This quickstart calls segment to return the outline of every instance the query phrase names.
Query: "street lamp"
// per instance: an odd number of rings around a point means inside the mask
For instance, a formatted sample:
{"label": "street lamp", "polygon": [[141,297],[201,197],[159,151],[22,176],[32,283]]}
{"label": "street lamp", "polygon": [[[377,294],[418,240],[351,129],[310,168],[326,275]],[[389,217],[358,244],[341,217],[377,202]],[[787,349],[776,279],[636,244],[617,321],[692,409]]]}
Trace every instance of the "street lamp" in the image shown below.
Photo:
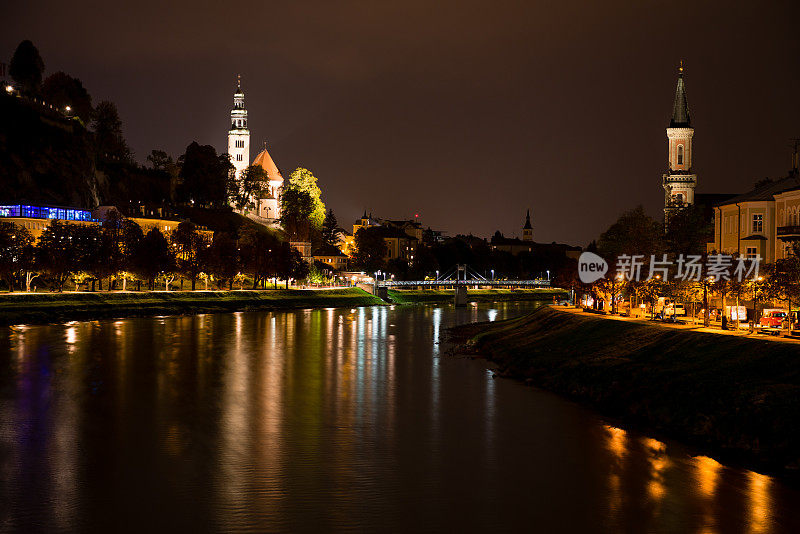
{"label": "street lamp", "polygon": [[493,273],[495,273],[494,269],[491,269],[491,279],[494,280],[495,278],[495,274]]}

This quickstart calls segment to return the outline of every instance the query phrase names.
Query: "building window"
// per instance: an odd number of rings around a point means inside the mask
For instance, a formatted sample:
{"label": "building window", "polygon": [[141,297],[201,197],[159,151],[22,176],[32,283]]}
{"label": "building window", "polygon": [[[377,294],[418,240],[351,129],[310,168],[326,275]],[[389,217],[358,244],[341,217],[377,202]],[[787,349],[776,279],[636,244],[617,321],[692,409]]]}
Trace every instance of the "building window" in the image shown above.
{"label": "building window", "polygon": [[757,248],[755,247],[747,247],[746,250],[746,258],[749,259],[755,259],[757,255]]}
{"label": "building window", "polygon": [[754,214],[752,217],[752,232],[763,232],[763,214]]}
{"label": "building window", "polygon": [[678,166],[683,164],[684,156],[684,149],[683,145],[678,145],[677,148],[677,162]]}
{"label": "building window", "polygon": [[242,154],[237,154],[236,157],[237,161],[243,161]]}

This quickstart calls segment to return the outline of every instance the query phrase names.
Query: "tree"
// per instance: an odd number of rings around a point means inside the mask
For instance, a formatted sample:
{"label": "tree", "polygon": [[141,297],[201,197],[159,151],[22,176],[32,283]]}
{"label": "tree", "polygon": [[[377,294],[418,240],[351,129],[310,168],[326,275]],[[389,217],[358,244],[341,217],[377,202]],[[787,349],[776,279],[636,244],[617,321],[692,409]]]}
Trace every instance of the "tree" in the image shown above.
{"label": "tree", "polygon": [[266,279],[277,271],[275,267],[276,260],[275,256],[280,249],[281,243],[276,237],[262,226],[246,225],[240,235],[240,254],[242,269],[253,277],[253,289],[257,288],[259,284],[263,286]]}
{"label": "tree", "polygon": [[386,255],[388,248],[383,236],[382,227],[367,227],[359,229],[355,236],[355,245],[356,251],[354,255],[354,263],[367,272],[371,273],[384,268]]}
{"label": "tree", "polygon": [[9,291],[13,291],[15,283],[17,282],[24,269],[24,260],[27,249],[33,243],[33,239],[30,233],[26,228],[18,226],[11,222],[0,221],[0,276],[6,281]]}
{"label": "tree", "polygon": [[312,203],[312,211],[309,218],[313,229],[320,229],[326,214],[325,210],[325,206],[321,199],[321,190],[317,183],[317,179],[310,170],[300,167],[291,173],[289,181],[289,186],[305,192],[310,195]]}
{"label": "tree", "polygon": [[227,280],[229,289],[232,289],[235,276],[239,273],[240,269],[239,253],[237,243],[230,235],[224,232],[217,232],[214,235],[211,247],[208,248],[208,269],[221,280]]}
{"label": "tree", "polygon": [[168,171],[169,167],[175,163],[172,158],[166,151],[153,149],[146,159],[153,170],[160,171]]}
{"label": "tree", "polygon": [[9,74],[23,93],[34,95],[39,93],[42,80],[42,75],[44,71],[44,63],[40,55],[38,50],[30,40],[23,40],[18,46],[11,60],[9,68]]}
{"label": "tree", "polygon": [[140,244],[144,236],[142,229],[135,221],[125,218],[122,223],[121,234],[122,255],[121,270],[123,281],[123,292],[126,288],[126,284],[129,272],[139,272],[138,255]]}
{"label": "tree", "polygon": [[600,237],[597,243],[599,254],[605,257],[609,262],[610,268],[616,263],[617,258],[623,255],[632,255],[636,254],[643,255],[649,260],[649,255],[661,253],[664,249],[662,225],[644,212],[643,206],[639,206],[624,213]]}
{"label": "tree", "polygon": [[291,240],[298,241],[308,241],[310,235],[312,224],[311,220],[314,210],[314,204],[313,199],[309,193],[300,189],[292,184],[285,188],[281,196],[281,222],[285,231],[289,236]]}
{"label": "tree", "polygon": [[240,211],[247,209],[256,209],[255,198],[264,198],[268,190],[268,179],[266,171],[259,165],[250,165],[242,171],[239,180],[235,178],[233,173],[231,173],[228,181],[228,193],[229,203],[236,209]]}
{"label": "tree", "polygon": [[705,211],[702,206],[692,205],[678,211],[670,217],[665,238],[667,250],[676,255],[700,255],[705,253],[707,244],[713,240],[714,224],[713,219],[707,217]]}
{"label": "tree", "polygon": [[95,138],[95,143],[98,154],[101,158],[127,162],[131,160],[132,154],[122,134],[122,123],[115,104],[109,101],[101,101],[96,108],[92,125]]}
{"label": "tree", "polygon": [[196,204],[207,207],[212,207],[225,205],[228,199],[228,190],[233,167],[226,154],[218,155],[213,147],[209,145],[200,145],[196,142],[192,142],[187,148],[185,153],[179,159],[180,170],[179,175],[179,184],[177,192],[178,199],[182,202]]}
{"label": "tree", "polygon": [[339,241],[338,236],[338,222],[334,214],[332,209],[328,209],[322,225],[321,237],[324,245],[333,246],[337,246]]}
{"label": "tree", "polygon": [[43,232],[37,244],[37,256],[44,271],[54,278],[58,292],[63,291],[64,285],[70,273],[75,266],[76,250],[71,243],[73,225],[67,224],[54,219]]}
{"label": "tree", "polygon": [[139,272],[148,279],[150,289],[155,289],[155,279],[165,273],[170,273],[174,271],[176,266],[176,262],[175,257],[166,238],[158,228],[153,228],[140,240],[136,256],[136,260]]}
{"label": "tree", "polygon": [[201,234],[197,232],[196,227],[191,221],[185,221],[180,223],[176,229],[172,232],[171,237],[172,243],[176,250],[177,264],[178,268],[183,275],[191,279],[191,289],[195,291],[197,276],[202,271],[201,258],[202,260],[201,249],[207,246]]}
{"label": "tree", "polygon": [[98,265],[101,261],[100,253],[100,248],[102,240],[100,228],[94,225],[75,224],[70,226],[70,242],[74,253],[73,257],[72,272],[75,276],[76,284],[85,280],[98,271]]}
{"label": "tree", "polygon": [[59,71],[47,77],[42,86],[42,93],[46,102],[63,111],[68,105],[71,109],[71,114],[80,118],[84,123],[88,123],[92,114],[91,98],[87,91],[80,80],[72,77],[61,71]]}
{"label": "tree", "polygon": [[303,279],[307,277],[310,271],[310,266],[302,257],[301,253],[287,242],[283,242],[277,249],[274,262],[272,266],[276,278],[283,278],[286,282],[286,288],[288,289],[290,279]]}

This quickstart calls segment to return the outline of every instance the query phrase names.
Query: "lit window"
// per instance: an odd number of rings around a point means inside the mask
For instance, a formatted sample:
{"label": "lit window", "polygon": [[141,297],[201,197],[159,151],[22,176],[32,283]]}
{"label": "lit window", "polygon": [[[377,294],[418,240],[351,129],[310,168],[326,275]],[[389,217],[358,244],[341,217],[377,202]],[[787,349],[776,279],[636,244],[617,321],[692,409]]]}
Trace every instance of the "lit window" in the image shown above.
{"label": "lit window", "polygon": [[746,255],[747,259],[752,259],[756,258],[757,254],[757,248],[755,247],[747,247],[746,250]]}
{"label": "lit window", "polygon": [[763,232],[763,214],[754,214],[752,217],[752,232]]}

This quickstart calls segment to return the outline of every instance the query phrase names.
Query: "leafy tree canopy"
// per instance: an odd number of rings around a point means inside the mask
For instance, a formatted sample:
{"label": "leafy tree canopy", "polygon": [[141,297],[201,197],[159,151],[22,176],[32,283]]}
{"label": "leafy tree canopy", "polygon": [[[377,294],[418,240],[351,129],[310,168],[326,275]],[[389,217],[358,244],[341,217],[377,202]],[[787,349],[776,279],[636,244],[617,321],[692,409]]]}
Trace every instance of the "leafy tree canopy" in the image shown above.
{"label": "leafy tree canopy", "polygon": [[42,93],[45,101],[63,111],[66,106],[70,106],[72,114],[79,117],[84,123],[88,123],[92,115],[91,97],[79,79],[70,76],[63,72],[59,71],[47,77],[42,86]]}
{"label": "leafy tree canopy", "polygon": [[40,92],[42,77],[44,70],[44,62],[40,55],[38,50],[30,40],[23,40],[18,46],[11,60],[9,68],[9,73],[11,77],[23,93],[34,95]]}
{"label": "leafy tree canopy", "polygon": [[648,260],[650,255],[662,253],[664,248],[663,229],[662,224],[646,214],[641,205],[624,213],[600,237],[597,243],[598,252],[610,262],[609,267],[613,271],[613,265],[621,255],[644,255]]}
{"label": "leafy tree canopy", "polygon": [[292,172],[289,181],[289,186],[304,192],[308,193],[312,200],[313,208],[310,218],[311,226],[316,229],[320,228],[326,215],[325,206],[321,199],[321,190],[318,185],[317,179],[310,170],[299,167]]}
{"label": "leafy tree canopy", "polygon": [[355,243],[356,251],[353,258],[355,264],[366,271],[371,273],[384,268],[387,251],[387,245],[383,237],[383,229],[380,227],[368,227],[359,229],[355,236]]}
{"label": "leafy tree canopy", "polygon": [[180,180],[177,196],[183,202],[196,204],[209,207],[224,205],[228,198],[228,186],[233,167],[226,154],[218,155],[213,147],[209,145],[200,145],[196,142],[192,142],[187,148],[185,154],[179,158],[179,162],[181,169],[179,174]]}
{"label": "leafy tree canopy", "polygon": [[115,103],[108,101],[101,101],[97,106],[92,125],[95,136],[95,140],[98,156],[102,159],[106,159],[129,162],[133,156],[122,134],[122,122],[120,118]]}
{"label": "leafy tree canopy", "polygon": [[291,240],[302,241],[306,241],[309,239],[312,222],[311,222],[314,211],[314,203],[311,195],[307,192],[302,190],[290,183],[284,190],[281,196],[281,222],[287,234]]}

